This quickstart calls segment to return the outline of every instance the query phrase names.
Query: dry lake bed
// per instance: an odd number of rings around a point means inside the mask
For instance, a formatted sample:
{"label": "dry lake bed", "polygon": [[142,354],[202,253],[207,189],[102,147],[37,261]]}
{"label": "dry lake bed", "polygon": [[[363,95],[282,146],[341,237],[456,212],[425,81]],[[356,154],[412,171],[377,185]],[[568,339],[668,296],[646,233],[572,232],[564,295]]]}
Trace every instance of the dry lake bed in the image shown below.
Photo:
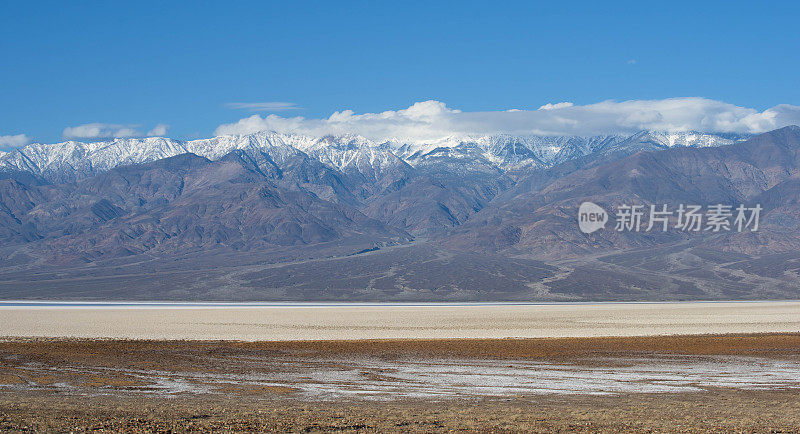
{"label": "dry lake bed", "polygon": [[566,337],[789,332],[800,332],[800,302],[712,302],[656,303],[544,304],[320,304],[129,303],[0,302],[0,336],[23,337],[62,337],[131,339],[260,340],[300,340],[474,338],[509,338]]}
{"label": "dry lake bed", "polygon": [[124,303],[53,303],[0,302],[0,430],[81,431],[229,431],[370,432],[507,431],[668,432],[677,431],[800,431],[800,303],[794,302],[420,305]]}

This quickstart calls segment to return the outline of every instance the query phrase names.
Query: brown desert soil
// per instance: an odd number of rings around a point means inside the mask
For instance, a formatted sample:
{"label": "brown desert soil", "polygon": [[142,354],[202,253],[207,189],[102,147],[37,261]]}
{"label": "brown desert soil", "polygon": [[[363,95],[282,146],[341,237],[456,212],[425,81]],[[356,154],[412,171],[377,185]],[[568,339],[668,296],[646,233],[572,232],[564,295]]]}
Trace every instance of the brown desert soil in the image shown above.
{"label": "brown desert soil", "polygon": [[737,392],[720,390],[694,394],[616,396],[610,397],[548,397],[502,400],[461,400],[437,402],[417,401],[354,403],[308,403],[289,401],[248,402],[237,399],[209,399],[194,397],[137,399],[114,397],[96,397],[4,396],[0,402],[0,431],[82,432],[178,432],[201,431],[238,432],[278,431],[286,432],[630,432],[800,432],[800,399],[795,391]]}
{"label": "brown desert soil", "polygon": [[[0,395],[0,430],[58,432],[175,432],[196,431],[247,432],[262,431],[309,432],[800,432],[800,393],[795,389],[746,390],[727,388],[709,388],[693,393],[637,393],[595,396],[554,394],[501,397],[468,396],[444,399],[403,399],[375,401],[351,399],[320,401],[299,397],[292,386],[226,385],[215,394],[181,393],[168,396],[130,391],[147,385],[132,370],[234,374],[248,374],[248,366],[228,361],[257,358],[263,362],[260,373],[280,370],[268,361],[291,357],[311,361],[333,356],[365,356],[390,359],[409,357],[430,359],[457,358],[544,360],[549,363],[602,364],[605,357],[643,360],[652,355],[747,356],[781,360],[800,360],[800,334],[760,335],[679,336],[622,338],[575,338],[267,342],[151,341],[14,339],[0,342]],[[75,372],[65,369],[78,366],[102,367],[91,372]],[[71,393],[52,386],[61,384],[73,384]]]}

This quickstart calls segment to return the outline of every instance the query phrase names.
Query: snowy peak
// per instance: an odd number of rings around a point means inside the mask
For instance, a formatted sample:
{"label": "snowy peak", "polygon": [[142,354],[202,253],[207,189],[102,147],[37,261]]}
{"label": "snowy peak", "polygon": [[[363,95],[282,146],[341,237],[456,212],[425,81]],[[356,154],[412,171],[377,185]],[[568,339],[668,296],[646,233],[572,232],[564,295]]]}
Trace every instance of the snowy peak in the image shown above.
{"label": "snowy peak", "polygon": [[397,154],[416,167],[430,165],[433,159],[441,160],[446,157],[453,163],[457,161],[486,161],[494,167],[503,171],[544,168],[589,155],[663,149],[679,146],[699,147],[728,145],[748,138],[749,136],[722,135],[691,132],[683,133],[669,133],[645,131],[630,135],[603,135],[587,137],[573,136],[524,136],[498,135],[474,137],[450,137],[434,142],[418,145],[405,144],[397,146]]}
{"label": "snowy peak", "polygon": [[315,140],[308,146],[303,148],[304,152],[324,164],[349,174],[359,173],[372,180],[377,180],[381,178],[385,171],[401,166],[408,166],[406,162],[399,158],[387,147],[357,135],[333,136],[328,135]]}
{"label": "snowy peak", "polygon": [[595,146],[592,152],[598,152],[604,154],[608,154],[621,152],[628,153],[643,151],[654,151],[678,147],[712,147],[729,145],[751,137],[746,135],[720,134],[711,134],[692,132],[684,132],[674,133],[651,131],[642,131],[625,138],[619,138],[605,141]]}
{"label": "snowy peak", "polygon": [[34,144],[6,153],[0,153],[0,170],[15,170],[29,172],[54,182],[69,182],[125,165],[146,163],[186,153],[191,153],[216,161],[237,150],[250,155],[264,154],[279,167],[298,158],[311,158],[329,167],[348,174],[359,174],[374,181],[390,170],[415,168],[440,172],[467,173],[502,173],[512,170],[530,170],[549,167],[573,159],[589,155],[663,149],[679,146],[700,147],[728,145],[747,138],[743,136],[691,132],[673,133],[643,131],[632,135],[612,135],[587,137],[569,136],[528,136],[498,135],[459,137],[452,136],[423,143],[406,143],[392,139],[379,142],[355,135],[313,137],[301,135],[266,132],[237,136],[222,136],[206,139],[186,141],[158,137],[117,139],[89,143],[70,141],[54,144]]}

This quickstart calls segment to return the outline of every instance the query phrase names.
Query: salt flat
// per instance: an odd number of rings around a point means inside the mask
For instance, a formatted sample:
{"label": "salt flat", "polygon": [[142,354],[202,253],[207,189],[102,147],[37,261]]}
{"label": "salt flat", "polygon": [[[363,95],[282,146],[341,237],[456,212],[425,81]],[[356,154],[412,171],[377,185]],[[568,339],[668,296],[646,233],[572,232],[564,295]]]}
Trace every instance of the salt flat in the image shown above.
{"label": "salt flat", "polygon": [[[613,425],[606,432],[674,432],[676,427],[693,432],[796,432],[800,422],[800,333],[772,334],[514,339],[431,339],[316,341],[263,341],[259,342],[75,339],[0,339],[0,426],[9,430],[57,426],[52,431],[76,431],[76,427],[120,431],[214,431],[223,427],[227,431],[321,431],[320,427],[335,427],[328,430],[395,432],[463,431],[464,425],[476,432],[489,432],[495,425],[514,432],[573,432],[578,425],[594,432],[600,422]],[[641,426],[642,421],[655,421],[659,426]]]}
{"label": "salt flat", "polygon": [[462,305],[296,304],[138,304],[24,303],[0,302],[0,336],[19,337],[222,340],[331,340],[417,338],[500,338],[634,336],[693,334],[800,332],[800,301],[775,302],[608,303],[596,304],[468,304]]}

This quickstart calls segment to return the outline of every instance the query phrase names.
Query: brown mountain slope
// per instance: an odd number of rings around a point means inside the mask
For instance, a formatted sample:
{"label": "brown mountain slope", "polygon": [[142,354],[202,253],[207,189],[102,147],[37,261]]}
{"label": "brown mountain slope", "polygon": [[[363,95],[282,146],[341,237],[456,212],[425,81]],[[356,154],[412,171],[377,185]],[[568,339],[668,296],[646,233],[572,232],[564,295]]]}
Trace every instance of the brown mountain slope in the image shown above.
{"label": "brown mountain slope", "polygon": [[11,247],[16,244],[36,260],[61,262],[86,261],[144,253],[169,255],[188,251],[218,249],[241,250],[268,250],[275,247],[338,241],[369,247],[375,244],[405,241],[408,236],[364,215],[347,204],[327,201],[296,185],[267,178],[236,161],[211,162],[190,153],[148,164],[119,168],[78,183],[40,186],[24,184],[12,179],[0,181],[0,191],[6,211],[1,215],[20,228],[3,250],[8,255],[15,252]]}
{"label": "brown mountain slope", "polygon": [[[800,127],[788,127],[755,137],[745,142],[720,148],[678,148],[655,152],[641,152],[623,159],[587,169],[577,171],[545,183],[538,182],[540,188],[531,190],[513,189],[458,228],[443,242],[462,249],[562,258],[679,242],[712,242],[723,250],[746,253],[765,252],[783,252],[800,246],[797,203],[800,193],[797,177],[800,172]],[[706,207],[716,204],[739,205],[757,203],[763,206],[760,231],[756,234],[727,232],[715,234],[703,231],[697,234],[674,230],[674,218],[669,231],[635,232],[614,230],[615,212],[620,205],[657,205],[668,204],[670,210],[676,210],[679,204],[694,204]],[[606,228],[588,235],[580,232],[577,223],[577,209],[584,200],[597,203],[612,214]]]}

